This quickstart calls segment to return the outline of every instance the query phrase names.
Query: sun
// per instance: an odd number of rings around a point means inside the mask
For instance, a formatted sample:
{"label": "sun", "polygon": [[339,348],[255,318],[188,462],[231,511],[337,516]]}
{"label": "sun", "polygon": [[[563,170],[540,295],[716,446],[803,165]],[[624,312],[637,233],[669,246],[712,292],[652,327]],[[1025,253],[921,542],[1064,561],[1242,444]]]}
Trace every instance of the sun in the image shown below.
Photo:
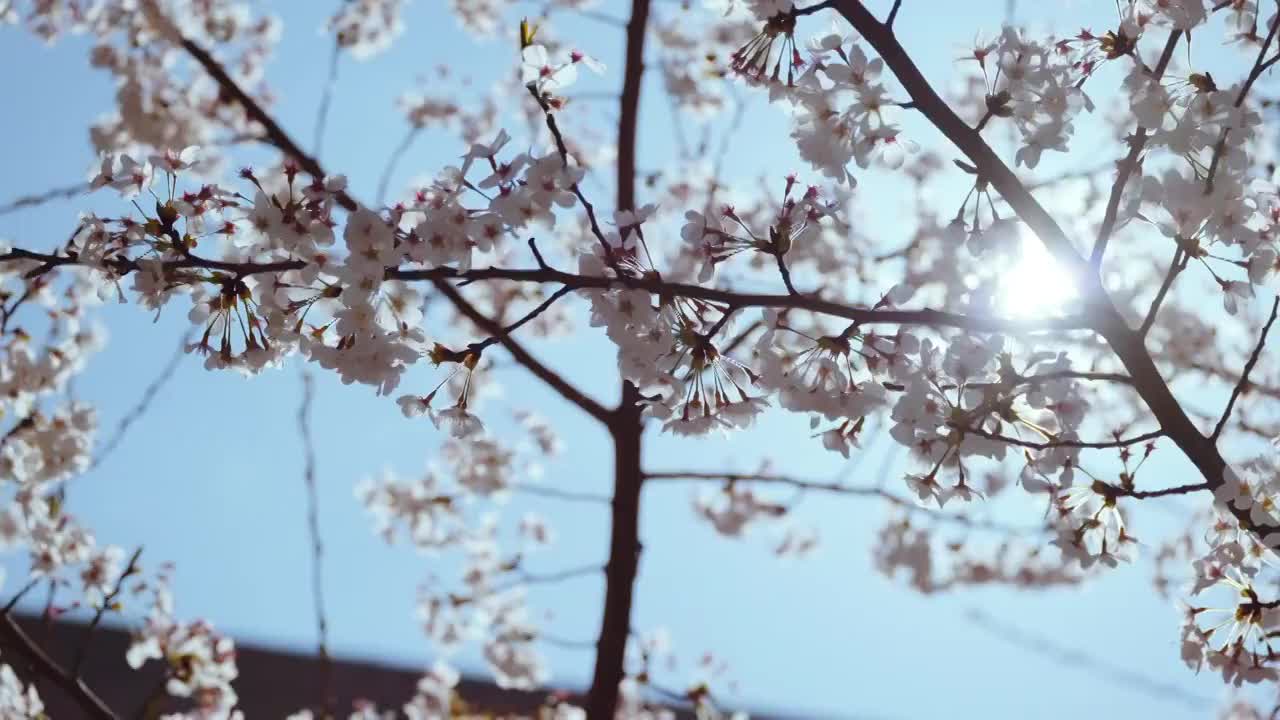
{"label": "sun", "polygon": [[999,306],[1005,314],[1016,317],[1028,317],[1061,315],[1066,306],[1078,297],[1078,290],[1070,276],[1049,253],[1039,239],[1025,226],[1021,226],[1018,253],[1014,262],[1002,275],[999,285]]}

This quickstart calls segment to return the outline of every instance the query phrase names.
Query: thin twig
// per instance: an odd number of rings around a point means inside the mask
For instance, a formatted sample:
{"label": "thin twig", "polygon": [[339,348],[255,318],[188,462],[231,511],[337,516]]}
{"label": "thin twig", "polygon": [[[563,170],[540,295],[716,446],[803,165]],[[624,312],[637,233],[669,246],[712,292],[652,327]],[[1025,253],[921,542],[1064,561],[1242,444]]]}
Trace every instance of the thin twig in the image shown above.
{"label": "thin twig", "polygon": [[530,373],[542,380],[563,397],[579,407],[596,419],[607,422],[611,413],[596,401],[569,383],[562,377],[537,360],[498,325],[493,319],[482,313],[463,297],[459,291],[446,281],[440,280],[435,286],[465,316],[487,333],[498,338],[498,342],[510,353],[515,360],[528,369]]}
{"label": "thin twig", "polygon": [[1060,440],[1056,439],[1043,442],[1030,441],[997,433],[988,432],[979,428],[965,427],[959,429],[963,432],[970,433],[987,439],[1027,448],[1041,450],[1056,448],[1105,449],[1125,447],[1151,441],[1165,436],[1164,430],[1158,430],[1127,438],[1119,438],[1112,441],[1090,441]]}
{"label": "thin twig", "polygon": [[500,338],[508,336],[527,323],[541,315],[557,301],[574,289],[568,286],[563,286],[518,320],[502,329],[501,333],[471,346],[472,350],[478,353],[500,341]]}
{"label": "thin twig", "polygon": [[329,69],[322,96],[317,112],[312,154],[316,157],[320,157],[328,117],[336,84],[342,48],[340,44],[335,40],[331,55]]}
{"label": "thin twig", "polygon": [[12,615],[6,611],[0,617],[0,634],[7,636],[6,646],[11,647],[30,662],[41,677],[47,678],[59,687],[78,705],[87,716],[103,720],[117,720],[116,714],[105,704],[101,698],[80,679],[75,677],[56,662],[36,644],[20,626]]}
{"label": "thin twig", "polygon": [[1249,376],[1259,359],[1271,328],[1276,320],[1278,311],[1280,311],[1280,295],[1273,302],[1270,316],[1261,333],[1258,341],[1242,372],[1239,380],[1233,389],[1228,402],[1210,437],[1210,441],[1216,441],[1221,434],[1231,414],[1237,400],[1247,387],[1249,382]]}
{"label": "thin twig", "polygon": [[[1112,188],[1101,227],[1095,244],[1091,254],[1090,261],[1096,272],[1102,262],[1108,242],[1116,224],[1121,197],[1131,175],[1140,163],[1140,158],[1148,139],[1148,130],[1144,127],[1139,127],[1130,142],[1130,150],[1126,158],[1120,163],[1115,182]],[[1169,36],[1150,81],[1153,85],[1159,83],[1171,59],[1182,32],[1175,29]]]}
{"label": "thin twig", "polygon": [[407,133],[389,157],[380,178],[375,199],[375,205],[379,207],[383,205],[389,183],[397,165],[401,159],[409,150],[422,128],[413,124]]}
{"label": "thin twig", "polygon": [[297,423],[303,449],[304,463],[303,481],[306,494],[307,520],[307,530],[310,543],[311,584],[313,607],[315,615],[317,638],[317,653],[319,658],[321,681],[320,691],[321,705],[327,712],[331,711],[334,703],[332,688],[333,665],[328,645],[328,624],[324,594],[323,567],[324,549],[319,517],[319,497],[316,473],[316,456],[311,423],[314,394],[314,381],[310,373],[304,370],[301,375],[303,393],[297,416]]}
{"label": "thin twig", "polygon": [[139,546],[132,555],[126,567],[117,579],[112,591],[105,596],[85,630],[70,671],[71,675],[78,678],[80,674],[92,643],[93,636],[102,619],[108,611],[114,609],[115,601],[122,591],[126,580],[139,572],[138,562],[143,548]]}
{"label": "thin twig", "polygon": [[1213,703],[1208,699],[1189,693],[1176,684],[1165,682],[1140,674],[1124,664],[1106,662],[1099,658],[1090,657],[1080,650],[1063,647],[1047,637],[1033,634],[998,620],[984,611],[974,608],[965,613],[974,625],[1008,643],[1048,658],[1063,665],[1076,667],[1109,682],[1115,682],[1125,688],[1161,700],[1177,700],[1185,705],[1199,709],[1210,707]]}
{"label": "thin twig", "polygon": [[[974,519],[965,515],[946,513],[890,492],[882,487],[888,475],[889,463],[885,461],[878,470],[879,484],[875,486],[852,486],[837,482],[810,480],[775,473],[742,473],[695,471],[675,471],[645,472],[645,481],[671,482],[675,481],[753,483],[779,485],[805,492],[814,492],[853,497],[869,497],[878,498],[906,512],[924,514],[938,521],[952,523],[975,529],[989,530],[1014,535],[1041,533],[1046,529],[1042,526],[1038,527],[1013,526],[996,522]],[[885,460],[892,460],[894,455],[887,452]]]}
{"label": "thin twig", "polygon": [[1188,258],[1184,253],[1181,247],[1176,247],[1171,262],[1160,287],[1138,331],[1138,336],[1145,337],[1155,322],[1159,309],[1177,277],[1186,266]]}
{"label": "thin twig", "polygon": [[55,200],[70,199],[88,192],[90,188],[89,183],[82,183],[51,189],[44,192],[20,197],[6,204],[0,206],[0,215],[8,214],[26,208],[37,206]]}
{"label": "thin twig", "polygon": [[175,373],[186,353],[189,337],[182,335],[177,347],[160,373],[146,388],[136,404],[123,416],[110,438],[104,445],[101,451],[95,454],[87,472],[96,469],[118,448],[131,426],[144,416],[161,389],[165,386]]}
{"label": "thin twig", "polygon": [[609,496],[564,490],[556,488],[528,483],[517,483],[510,486],[511,490],[515,492],[570,501],[603,504],[608,504],[610,500]]}
{"label": "thin twig", "polygon": [[1193,493],[1210,489],[1207,482],[1196,483],[1149,491],[1127,490],[1120,489],[1119,495],[1126,497],[1141,499]]}
{"label": "thin twig", "polygon": [[892,29],[894,23],[898,14],[902,4],[902,0],[894,0],[893,4],[885,22],[886,27]]}
{"label": "thin twig", "polygon": [[[1273,22],[1264,41],[1261,45],[1253,66],[1234,103],[1234,107],[1239,108],[1243,103],[1253,85],[1263,72],[1280,59],[1280,54],[1268,60],[1263,61],[1280,27],[1280,22]],[[1220,162],[1225,150],[1228,137],[1232,127],[1223,127],[1218,141],[1215,146],[1212,158],[1206,175],[1204,195],[1211,195],[1214,188],[1214,182]],[[1280,14],[1280,2],[1277,2],[1277,13]]]}
{"label": "thin twig", "polygon": [[4,607],[2,612],[6,614],[12,611],[24,596],[37,585],[38,585],[41,579],[40,577],[34,577],[29,580],[27,584],[22,587]]}

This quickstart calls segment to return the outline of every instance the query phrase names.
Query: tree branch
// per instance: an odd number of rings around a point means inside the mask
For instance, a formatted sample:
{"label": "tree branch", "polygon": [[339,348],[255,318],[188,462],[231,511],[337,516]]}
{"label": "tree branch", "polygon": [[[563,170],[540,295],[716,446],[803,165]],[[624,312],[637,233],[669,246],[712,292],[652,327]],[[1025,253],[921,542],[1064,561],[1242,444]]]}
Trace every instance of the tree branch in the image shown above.
{"label": "tree branch", "polygon": [[1187,259],[1181,247],[1176,247],[1169,267],[1158,291],[1138,331],[1139,335],[1143,337],[1149,332],[1154,323],[1163,301],[1177,277],[1185,267]]}
{"label": "tree branch", "polygon": [[[1090,261],[1096,272],[1100,267],[1111,235],[1117,220],[1119,206],[1124,189],[1130,177],[1140,163],[1140,157],[1149,137],[1147,128],[1139,127],[1130,142],[1130,150],[1127,156],[1121,163],[1109,198],[1104,217],[1097,239],[1091,254]],[[1170,61],[1182,33],[1178,30],[1171,32],[1152,75],[1151,83],[1159,83]]]}
{"label": "tree branch", "polygon": [[938,520],[976,529],[992,530],[1009,534],[1032,534],[1042,532],[1044,527],[1023,527],[976,519],[960,514],[945,513],[938,509],[922,505],[912,500],[888,491],[878,486],[851,486],[836,482],[817,481],[770,473],[735,473],[696,471],[662,471],[658,472],[645,472],[645,481],[696,481],[741,482],[780,485],[805,492],[815,492],[854,497],[871,497],[878,498],[907,512],[923,514]]}
{"label": "tree branch", "polygon": [[[294,159],[302,169],[319,180],[327,175],[317,161],[305,153],[259,104],[239,87],[220,64],[200,46],[186,38],[182,38],[182,45],[218,83],[221,88],[241,105],[251,118],[264,127],[267,141]],[[515,359],[568,400],[598,419],[605,419],[608,411],[534,358],[514,339],[505,334],[499,341]],[[494,320],[482,314],[445,280],[439,277],[431,279],[433,286],[450,300],[458,310],[490,334],[497,335],[502,331]],[[360,206],[347,192],[341,190],[337,197],[339,204],[352,212]],[[297,260],[278,264],[284,266],[281,270],[301,268]],[[214,267],[235,265],[228,263],[212,263]]]}
{"label": "tree branch", "polygon": [[310,543],[311,589],[317,636],[317,651],[320,668],[320,709],[327,714],[333,711],[334,698],[331,691],[333,671],[333,664],[328,647],[328,622],[324,597],[323,567],[324,549],[319,518],[319,504],[316,474],[316,457],[311,425],[312,409],[314,397],[314,382],[310,373],[304,370],[302,376],[303,396],[297,412],[297,422],[303,450],[304,467],[303,472],[304,489],[306,494],[306,517],[308,538]]}
{"label": "tree branch", "polygon": [[67,694],[85,712],[86,716],[103,720],[117,720],[116,714],[80,679],[74,676],[49,657],[18,624],[10,612],[6,611],[0,617],[0,634],[6,638],[4,644],[14,649],[31,663],[39,675],[50,680]]}
{"label": "tree branch", "polygon": [[[1264,61],[1266,55],[1280,27],[1280,23],[1272,23],[1267,35],[1260,47],[1252,68],[1234,103],[1234,107],[1241,107],[1253,85],[1263,72],[1280,59],[1280,55]],[[1225,150],[1231,127],[1224,127],[1214,149],[1213,155],[1206,175],[1204,195],[1212,194],[1217,170],[1222,156]],[[1280,15],[1280,0],[1277,4],[1277,14]]]}
{"label": "tree branch", "polygon": [[[981,332],[1019,333],[1052,330],[1091,329],[1090,320],[1080,315],[1031,319],[972,316],[937,310],[875,310],[856,307],[810,295],[747,293],[683,283],[668,282],[654,277],[608,277],[577,275],[548,267],[535,269],[481,268],[463,271],[443,266],[429,269],[388,268],[384,279],[410,281],[428,280],[434,283],[447,279],[465,281],[500,280],[541,284],[558,283],[575,290],[626,288],[647,290],[663,297],[681,297],[726,304],[738,308],[790,308],[843,318],[862,324],[898,324],[952,327]],[[265,263],[215,261],[193,256],[163,262],[165,271],[198,268],[227,272],[242,276],[303,269],[307,264],[296,260]],[[51,268],[68,265],[87,265],[74,256],[51,255],[17,248],[0,256],[0,264],[27,260],[38,261]],[[105,268],[120,274],[138,271],[137,261],[124,257],[117,257],[102,261]]]}
{"label": "tree branch", "polygon": [[1065,448],[1102,449],[1125,447],[1154,440],[1164,436],[1164,431],[1160,430],[1150,432],[1128,438],[1120,438],[1110,441],[1094,441],[1052,440],[1045,442],[1030,441],[995,433],[988,432],[979,428],[969,427],[962,427],[958,430],[992,440],[1022,447],[1039,450],[1043,450],[1061,447]]}
{"label": "tree branch", "polygon": [[514,359],[567,400],[598,420],[608,422],[611,417],[610,411],[567,381],[535,358],[509,335],[496,321],[481,312],[462,296],[460,292],[445,280],[437,279],[433,281],[436,288],[466,317],[487,333],[497,338],[499,343],[511,354]]}
{"label": "tree branch", "polygon": [[29,207],[37,206],[53,200],[69,199],[90,192],[90,184],[82,183],[51,189],[41,193],[23,196],[0,206],[0,215],[5,215]]}
{"label": "tree branch", "polygon": [[[592,680],[586,703],[588,720],[613,720],[617,710],[620,684],[625,674],[625,650],[630,633],[634,586],[640,558],[639,519],[643,475],[641,470],[643,429],[639,390],[629,381],[623,378],[620,402],[607,423],[614,445],[614,493],[612,502],[610,547],[606,570],[605,597]],[[635,208],[635,166],[640,94],[642,87],[644,49],[651,0],[633,0],[628,25],[618,131],[617,210],[630,210]]]}
{"label": "tree branch", "polygon": [[1276,320],[1278,311],[1280,311],[1280,295],[1274,300],[1269,319],[1261,332],[1258,342],[1247,362],[1223,412],[1209,439],[1215,441],[1221,434],[1233,410],[1235,403],[1248,386],[1249,376],[1259,359],[1269,333],[1272,326]]}
{"label": "tree branch", "polygon": [[84,636],[73,662],[70,672],[73,677],[79,678],[84,663],[87,658],[93,636],[106,612],[112,609],[116,599],[123,590],[124,584],[127,579],[139,571],[138,562],[142,549],[140,545],[130,558],[129,562],[116,581],[114,588],[104,598],[84,632]]}
{"label": "tree branch", "polygon": [[[541,315],[557,301],[573,289],[567,286],[562,286],[541,303],[518,320],[502,329],[501,337],[508,336],[525,324]],[[471,346],[477,353],[501,340],[499,336],[494,336]]]}
{"label": "tree branch", "polygon": [[[1092,327],[1103,336],[1135,382],[1134,387],[1169,438],[1184,452],[1214,490],[1224,482],[1226,462],[1212,440],[1202,435],[1172,393],[1146,349],[1142,335],[1130,329],[1113,304],[1088,262],[1082,258],[1061,228],[975,130],[965,124],[929,84],[888,27],[881,23],[857,0],[836,0],[834,6],[873,47],[910,95],[918,110],[963,152],[1017,214],[1031,228],[1068,273],[1076,279]],[[1248,511],[1230,505],[1233,514],[1241,526],[1263,535],[1280,530],[1280,526],[1254,524]]]}

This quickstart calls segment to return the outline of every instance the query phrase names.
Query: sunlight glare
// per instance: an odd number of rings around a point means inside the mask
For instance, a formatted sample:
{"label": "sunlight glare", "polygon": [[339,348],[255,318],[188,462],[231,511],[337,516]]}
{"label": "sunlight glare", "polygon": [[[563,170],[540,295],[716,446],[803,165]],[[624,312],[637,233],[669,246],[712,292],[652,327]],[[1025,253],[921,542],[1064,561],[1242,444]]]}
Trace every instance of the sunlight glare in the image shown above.
{"label": "sunlight glare", "polygon": [[1007,315],[1024,318],[1062,314],[1066,305],[1077,297],[1077,290],[1073,281],[1030,230],[1022,225],[1019,256],[1005,274],[1000,283],[999,308]]}

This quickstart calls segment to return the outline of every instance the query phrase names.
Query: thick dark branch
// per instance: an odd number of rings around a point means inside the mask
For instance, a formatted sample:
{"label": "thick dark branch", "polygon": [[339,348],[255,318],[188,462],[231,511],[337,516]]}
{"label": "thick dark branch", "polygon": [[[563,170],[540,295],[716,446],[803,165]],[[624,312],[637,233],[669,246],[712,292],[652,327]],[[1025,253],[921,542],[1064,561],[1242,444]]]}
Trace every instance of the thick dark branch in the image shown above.
{"label": "thick dark branch", "polygon": [[[439,282],[448,279],[469,281],[498,280],[546,284],[555,283],[574,289],[608,289],[622,287],[648,290],[665,298],[681,297],[725,304],[734,308],[790,308],[843,318],[862,324],[903,324],[961,328],[981,332],[1019,333],[1052,330],[1089,329],[1090,322],[1082,316],[1070,316],[1023,320],[995,317],[970,316],[938,310],[875,310],[856,307],[810,295],[747,293],[682,283],[667,282],[655,277],[607,277],[578,275],[549,268],[527,269],[481,268],[460,272],[448,266],[428,269],[388,268],[385,278],[391,280]],[[267,263],[240,263],[209,260],[194,256],[163,262],[166,270],[202,268],[227,272],[241,276],[295,270],[306,267],[303,261],[282,261]],[[0,264],[26,260],[37,261],[48,267],[82,264],[77,257],[43,254],[21,249],[0,255]],[[107,260],[103,264],[111,271],[122,274],[138,270],[138,264],[130,259],[121,257]]]}
{"label": "thick dark branch", "polygon": [[[639,389],[624,377],[619,403],[608,423],[614,446],[614,492],[611,510],[611,530],[609,556],[605,570],[606,580],[605,597],[592,680],[586,703],[587,717],[591,720],[613,720],[617,712],[620,684],[624,677],[627,640],[630,636],[634,587],[640,559],[639,516],[643,477],[641,469],[643,424]],[[621,211],[635,209],[635,175],[640,96],[644,71],[644,50],[651,0],[633,0],[628,24],[618,131],[617,199],[616,208]]]}
{"label": "thick dark branch", "polygon": [[[263,109],[261,105],[243,90],[217,61],[203,48],[187,38],[182,38],[181,45],[204,69],[218,84],[221,90],[237,102],[251,119],[263,127],[265,134],[265,141],[279,149],[296,162],[298,166],[317,180],[321,180],[327,175],[318,162],[299,147],[282,127]],[[338,202],[348,210],[354,211],[359,205],[344,191],[338,195]]]}
{"label": "thick dark branch", "polygon": [[1018,333],[1047,330],[1086,329],[1090,327],[1088,320],[1078,316],[1022,320],[993,317],[968,316],[938,310],[875,310],[858,308],[810,295],[744,293],[683,283],[666,282],[652,277],[638,278],[625,277],[615,278],[583,276],[550,269],[525,270],[519,269],[485,268],[458,273],[448,267],[426,270],[398,269],[388,271],[387,279],[414,280],[449,277],[472,280],[497,279],[540,283],[555,282],[578,289],[605,289],[624,287],[648,290],[665,298],[682,297],[720,303],[737,308],[761,307],[798,309],[843,318],[863,324],[912,324],[955,327],[982,332]]}
{"label": "thick dark branch", "polygon": [[1232,413],[1235,403],[1249,385],[1249,376],[1256,365],[1264,348],[1267,337],[1280,309],[1280,296],[1274,300],[1269,319],[1261,332],[1258,342],[1247,362],[1223,412],[1209,439],[1216,440],[1221,434]]}
{"label": "thick dark branch", "polygon": [[[216,270],[244,276],[256,274],[297,270],[306,266],[303,261],[283,261],[264,263],[240,262],[227,262],[202,258],[189,253],[184,257],[163,262],[164,270],[201,269]],[[41,263],[36,269],[25,274],[29,277],[37,277],[57,267],[81,265],[96,267],[82,262],[76,255],[54,255],[35,252],[20,248],[14,248],[9,253],[0,254],[0,264],[25,261],[37,261]],[[137,261],[123,256],[116,256],[102,260],[101,267],[120,275],[140,270]]]}
{"label": "thick dark branch", "polygon": [[[642,443],[642,425],[639,392],[631,382],[624,382],[621,401],[609,426],[614,446],[614,491],[611,507],[611,530],[608,561],[605,570],[605,598],[592,681],[587,700],[587,716],[592,720],[611,720],[615,717],[620,683],[625,675],[625,651],[630,632],[634,589],[642,546],[639,535],[639,518],[643,480],[641,469]],[[636,4],[647,4],[647,0],[636,0]]]}
{"label": "thick dark branch", "polygon": [[[1095,269],[1101,265],[1109,239],[1114,229],[1118,214],[1119,206],[1124,189],[1131,175],[1140,164],[1140,158],[1149,137],[1147,128],[1139,127],[1130,141],[1130,151],[1121,163],[1109,198],[1104,217],[1090,260]],[[1170,61],[1182,32],[1175,29],[1170,35],[1154,70],[1150,82],[1159,83]]]}

